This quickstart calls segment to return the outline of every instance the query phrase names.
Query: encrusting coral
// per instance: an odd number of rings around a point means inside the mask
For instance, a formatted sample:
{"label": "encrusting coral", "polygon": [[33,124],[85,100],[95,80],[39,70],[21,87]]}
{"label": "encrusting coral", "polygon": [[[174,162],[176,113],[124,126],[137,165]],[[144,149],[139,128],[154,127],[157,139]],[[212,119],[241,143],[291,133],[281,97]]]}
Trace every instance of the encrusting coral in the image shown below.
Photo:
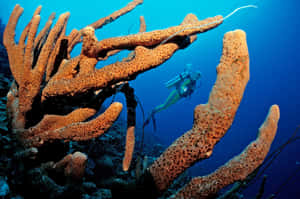
{"label": "encrusting coral", "polygon": [[[8,53],[11,71],[15,80],[12,84],[7,97],[7,108],[12,132],[19,142],[23,151],[31,151],[28,156],[37,155],[40,148],[54,142],[83,141],[98,137],[109,129],[118,117],[123,107],[121,103],[115,101],[100,115],[91,119],[98,111],[105,99],[120,91],[126,96],[127,114],[127,132],[125,156],[123,160],[123,168],[125,172],[129,169],[133,154],[135,141],[134,137],[136,121],[136,115],[135,111],[137,104],[134,95],[134,89],[130,87],[128,81],[135,79],[139,74],[156,67],[168,60],[177,50],[185,48],[196,40],[196,34],[204,32],[214,28],[222,23],[222,16],[218,16],[199,21],[195,15],[189,14],[180,25],[161,30],[146,32],[144,17],[140,18],[140,32],[136,34],[110,38],[98,41],[95,35],[95,30],[102,27],[130,11],[143,2],[142,0],[134,0],[125,7],[80,30],[73,30],[69,35],[65,35],[67,22],[70,14],[66,13],[60,16],[53,28],[51,28],[54,18],[54,13],[50,16],[44,28],[37,34],[40,17],[41,6],[37,8],[31,20],[22,32],[18,44],[14,41],[16,25],[23,11],[20,6],[16,5],[11,15],[5,30],[3,41]],[[145,175],[150,175],[154,186],[159,192],[163,192],[179,175],[196,162],[209,157],[212,153],[213,147],[224,135],[230,127],[243,95],[245,87],[249,78],[249,59],[245,33],[241,29],[225,34],[224,40],[223,55],[217,69],[218,77],[207,104],[196,106],[194,114],[194,124],[192,129],[179,138],[145,171]],[[279,117],[279,107],[274,105],[261,129],[257,140],[250,144],[241,155],[234,158],[214,173],[204,177],[195,178],[173,197],[182,198],[201,198],[210,196],[217,193],[222,187],[244,178],[260,165],[265,157],[274,138]],[[45,168],[49,166],[53,169],[63,169],[66,176],[76,179],[82,178],[87,158],[83,153],[77,152],[66,156],[56,163],[46,164]],[[97,63],[108,58],[122,50],[133,50],[128,56],[121,61],[103,67],[99,69],[94,69]],[[76,57],[69,56],[76,44],[82,42],[82,47],[80,55]]]}

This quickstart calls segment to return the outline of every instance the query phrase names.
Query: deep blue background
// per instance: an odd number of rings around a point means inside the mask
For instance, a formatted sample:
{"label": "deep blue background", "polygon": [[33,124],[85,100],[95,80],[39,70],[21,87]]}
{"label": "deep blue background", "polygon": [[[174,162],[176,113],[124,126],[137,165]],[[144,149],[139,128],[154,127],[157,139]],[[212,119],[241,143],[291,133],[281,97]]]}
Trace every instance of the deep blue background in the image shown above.
{"label": "deep blue background", "polygon": [[[263,1],[219,0],[202,1],[198,0],[173,1],[169,0],[144,0],[143,4],[125,16],[97,31],[97,36],[99,40],[110,37],[124,35],[137,32],[139,27],[139,16],[144,15],[148,30],[160,29],[179,24],[187,13],[194,13],[201,19],[220,14],[224,16],[239,6],[250,4],[258,5],[258,9],[251,8],[240,11],[227,20],[219,27],[206,33],[198,35],[198,40],[186,49],[179,51],[169,60],[157,68],[138,76],[132,84],[147,113],[153,108],[164,101],[169,94],[169,90],[164,87],[164,83],[175,75],[182,71],[188,62],[203,72],[202,87],[196,91],[192,98],[183,100],[166,110],[156,115],[158,130],[155,134],[168,145],[192,126],[194,108],[197,104],[206,103],[216,77],[216,67],[221,56],[223,35],[230,30],[241,29],[246,32],[250,57],[250,80],[246,88],[243,99],[232,126],[226,135],[217,145],[211,158],[196,165],[191,170],[194,175],[202,175],[211,172],[231,158],[239,153],[256,137],[259,127],[266,117],[269,107],[273,104],[279,104],[281,115],[278,131],[271,150],[277,147],[288,139],[300,122],[299,113],[300,81],[298,77],[300,73],[300,38],[300,25],[299,0],[267,0]],[[130,0],[90,1],[83,1],[59,0],[44,1],[33,0],[29,1],[1,0],[0,16],[6,24],[14,5],[18,2],[25,10],[18,26],[17,39],[38,5],[43,5],[42,14],[42,24],[44,24],[51,12],[55,11],[58,15],[68,10],[72,13],[68,25],[68,33],[74,28],[79,29],[111,13],[127,4]],[[289,145],[267,171],[268,177],[265,196],[275,192],[280,185],[294,170],[298,169],[294,176],[279,194],[277,198],[300,198],[299,194],[300,166],[295,163],[300,160],[300,141]],[[100,63],[99,66],[122,59],[122,54],[113,57],[105,63]],[[258,186],[252,186],[247,192],[247,196],[254,196]],[[77,54],[81,51],[79,46],[73,54]],[[151,133],[152,125],[145,129]],[[124,100],[120,94],[116,99]],[[141,124],[141,115],[139,111],[138,117]]]}

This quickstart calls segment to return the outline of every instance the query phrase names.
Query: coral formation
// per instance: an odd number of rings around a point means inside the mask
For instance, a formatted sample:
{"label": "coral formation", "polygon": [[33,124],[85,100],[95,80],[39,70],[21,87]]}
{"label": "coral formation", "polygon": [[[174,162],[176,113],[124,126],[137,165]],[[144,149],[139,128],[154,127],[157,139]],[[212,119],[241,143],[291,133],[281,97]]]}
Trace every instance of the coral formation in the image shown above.
{"label": "coral formation", "polygon": [[[25,179],[36,179],[29,183],[35,186],[40,185],[46,193],[51,192],[50,198],[65,197],[71,195],[70,187],[80,185],[89,158],[82,152],[68,153],[64,149],[57,155],[46,149],[52,145],[65,147],[67,142],[91,140],[98,137],[108,130],[117,119],[123,107],[122,103],[114,102],[99,116],[95,116],[105,99],[120,91],[126,96],[127,118],[127,131],[125,153],[123,161],[123,171],[129,170],[133,157],[135,141],[136,109],[137,103],[134,96],[134,89],[127,83],[142,73],[158,66],[166,61],[178,50],[186,47],[196,40],[196,34],[205,32],[216,27],[223,22],[222,15],[199,21],[195,15],[189,13],[180,25],[164,29],[147,32],[144,17],[140,18],[140,33],[110,38],[98,41],[95,35],[95,30],[115,20],[141,4],[143,0],[134,0],[125,7],[80,30],[74,30],[66,36],[66,26],[70,13],[65,13],[60,16],[53,28],[51,28],[54,18],[54,13],[50,16],[44,28],[37,34],[40,18],[41,7],[37,8],[31,20],[23,31],[18,42],[15,42],[15,28],[23,10],[19,5],[15,6],[5,29],[3,41],[8,53],[10,67],[14,80],[7,95],[7,108],[12,135],[16,140],[15,161],[25,163],[18,168],[20,174],[28,168]],[[223,54],[217,70],[218,76],[207,104],[196,106],[194,113],[194,124],[192,129],[179,138],[152,164],[146,169],[134,183],[133,193],[146,194],[142,192],[148,190],[150,194],[145,198],[154,197],[166,190],[177,177],[196,162],[209,157],[215,145],[224,135],[231,126],[249,78],[249,58],[245,32],[237,30],[224,35]],[[274,105],[260,131],[258,138],[246,148],[244,152],[210,175],[193,179],[173,197],[182,198],[203,198],[216,194],[221,188],[238,180],[242,180],[261,164],[267,153],[275,135],[279,116],[279,107]],[[132,50],[130,54],[121,61],[96,69],[97,63],[108,58],[122,50]],[[60,186],[61,179],[51,179],[53,173],[64,173],[68,180],[73,179],[72,185]],[[81,54],[76,57],[69,56],[76,44],[82,42]],[[111,195],[116,198],[122,192],[119,188],[120,183],[114,183],[114,187],[119,187]],[[111,160],[107,157],[100,165],[110,167]],[[92,190],[94,186],[85,184],[85,189]]]}
{"label": "coral formation", "polygon": [[70,154],[66,156],[60,161],[55,164],[53,168],[55,169],[59,169],[64,168],[64,172],[66,176],[69,176],[76,179],[81,179],[84,175],[85,167],[87,160],[87,156],[84,154],[80,152],[75,152],[74,154]]}

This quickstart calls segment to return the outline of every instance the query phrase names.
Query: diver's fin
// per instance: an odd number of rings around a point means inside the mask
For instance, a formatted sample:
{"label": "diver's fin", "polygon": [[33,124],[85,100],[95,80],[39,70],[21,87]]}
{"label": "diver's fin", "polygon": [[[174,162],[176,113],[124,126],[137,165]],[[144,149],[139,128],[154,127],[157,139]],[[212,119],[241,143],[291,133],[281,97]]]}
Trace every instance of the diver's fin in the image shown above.
{"label": "diver's fin", "polygon": [[143,127],[144,129],[146,125],[147,126],[150,122],[150,120],[152,120],[153,126],[154,131],[156,131],[156,121],[154,115],[155,115],[155,111],[153,109],[145,121],[143,125]]}
{"label": "diver's fin", "polygon": [[153,125],[153,129],[156,133],[156,128],[157,130],[156,125],[156,121],[153,113],[152,115],[152,119]]}
{"label": "diver's fin", "polygon": [[153,119],[155,112],[153,109],[147,117],[145,121],[144,120],[143,128],[149,124],[151,119],[153,120]]}
{"label": "diver's fin", "polygon": [[148,116],[143,125],[143,128],[148,125],[150,121],[151,116],[152,115]]}

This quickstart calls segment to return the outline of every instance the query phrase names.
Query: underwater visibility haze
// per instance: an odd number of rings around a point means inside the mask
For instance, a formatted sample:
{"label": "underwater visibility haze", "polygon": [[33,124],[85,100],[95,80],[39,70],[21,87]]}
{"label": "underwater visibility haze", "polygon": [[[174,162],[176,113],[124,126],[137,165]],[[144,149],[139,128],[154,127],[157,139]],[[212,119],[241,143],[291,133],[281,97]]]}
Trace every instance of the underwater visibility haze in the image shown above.
{"label": "underwater visibility haze", "polygon": [[[39,197],[60,198],[118,198],[122,197],[165,198],[300,198],[300,118],[300,78],[300,37],[300,1],[259,0],[161,1],[157,0],[63,1],[32,0],[28,1],[2,1],[0,8],[0,28],[1,36],[0,61],[1,77],[0,198],[30,198],[33,193]],[[56,17],[51,19],[51,12],[56,12]],[[52,28],[44,29],[53,21]],[[21,186],[27,182],[31,188]],[[24,10],[20,18],[16,16],[21,14],[21,6]],[[42,5],[40,13],[37,8]]]}

